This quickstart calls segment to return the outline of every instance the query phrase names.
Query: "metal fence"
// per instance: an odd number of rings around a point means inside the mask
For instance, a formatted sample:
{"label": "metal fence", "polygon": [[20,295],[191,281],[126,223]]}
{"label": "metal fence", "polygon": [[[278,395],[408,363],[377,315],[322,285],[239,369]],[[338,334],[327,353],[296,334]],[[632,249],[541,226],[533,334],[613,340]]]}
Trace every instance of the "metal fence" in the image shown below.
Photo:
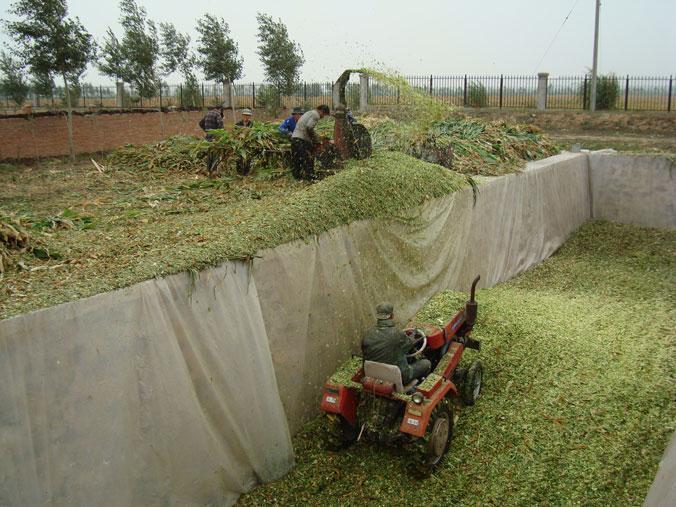
{"label": "metal fence", "polygon": [[[456,107],[536,108],[538,76],[492,75],[450,75],[444,76],[426,75],[405,77],[412,90],[429,95]],[[127,84],[119,94],[116,86],[97,86],[86,84],[70,94],[75,110],[118,109],[156,109],[160,108],[201,109],[222,103],[224,99],[223,84],[202,83],[194,86],[162,84],[151,97],[145,97]],[[672,111],[673,77],[616,76],[604,83],[604,96],[608,102],[607,108],[619,110]],[[305,82],[296,84],[290,94],[279,94],[275,87],[267,83],[236,83],[233,87],[234,99],[237,107],[261,108],[265,107],[290,108],[297,106],[312,108],[324,103],[332,104],[332,82]],[[575,76],[548,77],[546,108],[551,109],[589,109],[590,76]],[[0,98],[0,107],[4,114],[18,113],[30,106],[33,111],[60,110],[65,109],[65,94],[62,88],[55,88],[49,95],[32,93],[29,100],[21,105],[15,104],[9,96]],[[374,106],[393,106],[413,103],[410,95],[396,86],[369,80],[368,103]],[[356,110],[359,106],[360,86],[358,80],[347,83],[346,93],[347,105]]]}

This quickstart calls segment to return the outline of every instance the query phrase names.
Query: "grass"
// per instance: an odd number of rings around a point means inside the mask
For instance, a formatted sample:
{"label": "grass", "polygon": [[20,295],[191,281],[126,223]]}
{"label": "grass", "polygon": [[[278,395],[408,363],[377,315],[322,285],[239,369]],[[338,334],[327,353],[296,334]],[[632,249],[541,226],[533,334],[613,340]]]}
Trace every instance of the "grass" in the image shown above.
{"label": "grass", "polygon": [[[211,181],[193,174],[159,168],[109,170],[102,173],[87,164],[71,167],[58,162],[41,169],[5,166],[0,170],[1,212],[19,219],[58,259],[39,259],[25,252],[17,259],[25,268],[6,270],[0,292],[0,318],[130,285],[151,278],[215,265],[227,259],[249,259],[260,250],[301,238],[310,238],[331,228],[362,219],[400,216],[403,210],[468,186],[467,177],[398,153],[382,152],[365,161],[351,161],[337,174],[312,185],[294,181],[289,175],[263,172],[248,178],[227,177]],[[65,228],[48,226],[66,217],[74,226]]]}
{"label": "grass", "polygon": [[[361,443],[339,454],[322,450],[319,419],[312,421],[294,439],[297,466],[285,479],[260,487],[239,500],[244,505],[641,505],[674,426],[675,318],[675,277],[676,233],[594,221],[582,227],[554,256],[507,283],[478,292],[479,317],[474,336],[482,340],[481,356],[485,373],[484,391],[476,406],[463,410],[455,429],[455,437],[444,463],[431,478],[415,479],[402,451]],[[466,294],[445,291],[431,300],[416,316],[417,321],[440,322],[450,318],[466,298]],[[476,352],[468,351],[468,360],[478,356]]]}

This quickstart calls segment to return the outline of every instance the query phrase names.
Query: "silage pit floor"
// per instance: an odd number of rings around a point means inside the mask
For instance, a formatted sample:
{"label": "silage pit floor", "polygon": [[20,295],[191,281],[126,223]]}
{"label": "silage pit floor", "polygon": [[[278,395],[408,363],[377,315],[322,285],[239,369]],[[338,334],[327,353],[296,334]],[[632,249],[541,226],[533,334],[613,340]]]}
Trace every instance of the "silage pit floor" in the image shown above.
{"label": "silage pit floor", "polygon": [[[483,393],[476,406],[462,410],[448,455],[439,470],[428,479],[417,478],[407,461],[405,452],[362,442],[337,454],[323,449],[319,420],[311,421],[294,439],[297,466],[284,479],[260,487],[240,499],[241,505],[407,505],[529,505],[534,504],[641,505],[654,476],[660,459],[674,427],[674,344],[676,233],[597,221],[583,225],[553,257],[510,281],[478,292],[479,317],[474,336],[482,340],[482,352],[467,351],[466,359],[481,358],[485,373]],[[448,291],[432,298],[415,317],[418,321],[444,322],[461,306],[467,295]]]}

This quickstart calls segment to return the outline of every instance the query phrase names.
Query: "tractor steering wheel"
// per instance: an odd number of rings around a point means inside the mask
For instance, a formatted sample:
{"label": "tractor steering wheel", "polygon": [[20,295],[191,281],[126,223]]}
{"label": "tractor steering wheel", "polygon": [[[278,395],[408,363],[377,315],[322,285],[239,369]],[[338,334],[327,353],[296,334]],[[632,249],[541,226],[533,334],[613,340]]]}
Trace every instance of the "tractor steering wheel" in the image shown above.
{"label": "tractor steering wheel", "polygon": [[406,354],[406,357],[409,358],[415,357],[419,355],[426,349],[427,343],[427,336],[423,330],[415,328],[411,328],[413,329],[406,330],[407,332],[406,334],[414,338],[412,348],[416,347],[419,344],[421,344],[419,348],[408,354]]}

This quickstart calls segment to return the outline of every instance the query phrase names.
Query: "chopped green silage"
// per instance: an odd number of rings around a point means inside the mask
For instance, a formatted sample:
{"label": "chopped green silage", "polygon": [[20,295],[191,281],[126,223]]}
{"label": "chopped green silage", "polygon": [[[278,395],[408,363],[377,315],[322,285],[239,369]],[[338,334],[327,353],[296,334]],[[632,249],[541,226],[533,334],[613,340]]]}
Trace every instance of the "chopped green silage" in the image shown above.
{"label": "chopped green silage", "polygon": [[532,126],[509,124],[502,122],[487,122],[482,120],[457,116],[453,116],[430,123],[422,131],[418,123],[397,121],[387,118],[368,118],[364,120],[371,134],[374,147],[403,152],[417,158],[440,157],[448,149],[452,150],[452,169],[462,173],[476,175],[493,176],[506,174],[522,170],[527,161],[544,158],[559,153],[560,149],[549,137],[539,132]]}
{"label": "chopped green silage", "polygon": [[360,390],[363,388],[362,384],[354,381],[351,379],[362,366],[364,360],[358,356],[354,356],[347,360],[333,373],[329,379],[329,383],[335,386],[344,386]]}
{"label": "chopped green silage", "polygon": [[[240,505],[641,505],[675,424],[675,353],[676,233],[594,221],[583,226],[554,256],[507,283],[478,291],[479,315],[474,336],[482,341],[482,352],[467,351],[465,362],[480,356],[484,366],[483,394],[475,406],[461,411],[448,456],[434,476],[421,480],[412,475],[403,451],[362,443],[338,453],[325,451],[320,444],[319,419],[311,422],[295,437],[296,467],[285,479],[261,487],[241,498]],[[451,318],[468,295],[448,291],[433,298],[418,314],[415,320],[436,323]]]}
{"label": "chopped green silage", "polygon": [[[405,210],[469,186],[466,176],[398,153],[384,152],[362,161],[351,161],[338,173],[312,185],[294,181],[288,176],[264,182],[254,178],[209,180],[157,168],[153,172],[108,170],[104,175],[92,167],[75,172],[61,168],[56,174],[26,172],[19,177],[10,172],[0,174],[0,183],[7,180],[0,207],[27,217],[32,223],[61,213],[66,207],[91,218],[89,227],[54,231],[42,237],[46,245],[59,251],[63,258],[44,262],[26,258],[27,270],[5,272],[0,294],[0,318],[130,285],[150,278],[212,266],[228,259],[249,259],[259,251],[297,239],[310,238],[332,228],[362,219],[402,217]],[[48,183],[24,189],[31,177]]]}

